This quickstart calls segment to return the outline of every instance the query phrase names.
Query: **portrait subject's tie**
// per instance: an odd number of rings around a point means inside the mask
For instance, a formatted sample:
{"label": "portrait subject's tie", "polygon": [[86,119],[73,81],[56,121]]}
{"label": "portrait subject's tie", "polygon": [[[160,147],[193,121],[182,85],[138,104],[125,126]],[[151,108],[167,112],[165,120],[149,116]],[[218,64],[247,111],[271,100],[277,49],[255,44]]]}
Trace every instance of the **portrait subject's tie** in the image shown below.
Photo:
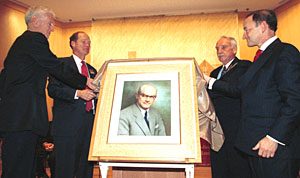
{"label": "portrait subject's tie", "polygon": [[[82,62],[81,70],[81,74],[87,77],[89,77],[89,75],[86,64],[82,59],[81,64]],[[86,103],[86,111],[90,112],[89,111],[93,108],[93,105],[92,100],[88,101]],[[87,89],[89,89],[87,85],[86,88]]]}
{"label": "portrait subject's tie", "polygon": [[149,129],[150,127],[149,126],[149,122],[147,118],[147,112],[146,110],[144,117],[144,119],[148,127]]}

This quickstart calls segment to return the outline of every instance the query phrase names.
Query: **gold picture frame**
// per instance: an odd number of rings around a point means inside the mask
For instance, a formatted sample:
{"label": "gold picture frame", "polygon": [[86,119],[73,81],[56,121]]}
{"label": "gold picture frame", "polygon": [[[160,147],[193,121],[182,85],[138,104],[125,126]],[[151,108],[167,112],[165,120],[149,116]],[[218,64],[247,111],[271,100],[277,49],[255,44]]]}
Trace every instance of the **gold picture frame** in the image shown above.
{"label": "gold picture frame", "polygon": [[[117,60],[107,64],[102,76],[102,81],[99,93],[98,101],[90,147],[89,160],[94,161],[121,161],[144,162],[164,162],[197,163],[201,162],[201,154],[199,130],[198,115],[197,93],[195,79],[195,69],[194,58],[158,58],[154,59]],[[111,119],[115,98],[117,79],[118,75],[137,74],[143,75],[160,74],[166,73],[177,73],[178,81],[178,88],[177,97],[179,108],[178,126],[180,134],[178,133],[179,141],[174,143],[166,142],[153,143],[150,139],[158,139],[161,137],[149,137],[150,142],[133,142],[113,143],[109,141],[111,124],[113,123]]]}

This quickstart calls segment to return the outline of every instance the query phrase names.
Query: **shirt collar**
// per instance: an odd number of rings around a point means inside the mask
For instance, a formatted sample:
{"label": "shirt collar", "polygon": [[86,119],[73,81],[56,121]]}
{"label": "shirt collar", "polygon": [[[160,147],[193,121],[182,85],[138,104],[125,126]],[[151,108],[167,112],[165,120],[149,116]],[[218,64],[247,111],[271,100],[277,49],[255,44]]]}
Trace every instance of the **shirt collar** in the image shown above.
{"label": "shirt collar", "polygon": [[276,35],[270,38],[265,42],[264,42],[260,48],[263,52],[269,45],[275,41],[278,37]]}
{"label": "shirt collar", "polygon": [[79,57],[74,54],[73,53],[73,57],[77,66],[81,66],[83,64],[81,63],[82,61]]}
{"label": "shirt collar", "polygon": [[[229,69],[228,68],[231,64],[235,58],[232,59],[232,60],[228,62],[225,66],[225,69]],[[224,66],[224,65],[223,64],[223,66]]]}
{"label": "shirt collar", "polygon": [[149,109],[145,110],[140,107],[138,103],[136,103],[136,104],[140,110],[143,116],[144,116],[146,111],[149,112]]}

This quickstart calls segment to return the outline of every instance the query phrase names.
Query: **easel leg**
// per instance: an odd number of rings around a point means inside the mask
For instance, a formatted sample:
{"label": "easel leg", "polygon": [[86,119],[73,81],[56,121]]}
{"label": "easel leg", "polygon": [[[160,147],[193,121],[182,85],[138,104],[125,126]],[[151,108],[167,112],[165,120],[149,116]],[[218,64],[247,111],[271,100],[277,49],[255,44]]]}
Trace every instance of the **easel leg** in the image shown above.
{"label": "easel leg", "polygon": [[194,178],[194,166],[190,166],[192,167],[187,167],[185,168],[186,178]]}
{"label": "easel leg", "polygon": [[109,167],[105,165],[101,165],[101,163],[99,163],[99,165],[101,176],[103,178],[107,178],[108,171]]}

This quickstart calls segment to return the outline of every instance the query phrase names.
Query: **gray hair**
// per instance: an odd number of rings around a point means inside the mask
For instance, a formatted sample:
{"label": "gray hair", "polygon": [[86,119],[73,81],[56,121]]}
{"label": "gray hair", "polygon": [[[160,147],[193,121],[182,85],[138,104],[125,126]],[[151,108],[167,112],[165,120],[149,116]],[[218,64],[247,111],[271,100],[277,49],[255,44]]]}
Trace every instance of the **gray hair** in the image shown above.
{"label": "gray hair", "polygon": [[219,39],[226,38],[224,39],[229,39],[231,44],[232,49],[233,48],[236,48],[237,47],[237,43],[235,39],[236,38],[225,36],[221,36],[221,38]]}
{"label": "gray hair", "polygon": [[44,16],[45,14],[49,14],[54,18],[55,18],[55,14],[54,13],[51,9],[41,6],[34,6],[30,7],[27,11],[25,15],[25,21],[28,26],[31,22],[32,17],[35,16],[39,17],[39,18]]}
{"label": "gray hair", "polygon": [[137,91],[137,94],[140,94],[138,95],[142,94],[142,91],[144,87],[153,87],[156,91],[157,92],[156,86],[155,88],[153,85],[149,84],[144,84],[140,86],[139,87]]}

